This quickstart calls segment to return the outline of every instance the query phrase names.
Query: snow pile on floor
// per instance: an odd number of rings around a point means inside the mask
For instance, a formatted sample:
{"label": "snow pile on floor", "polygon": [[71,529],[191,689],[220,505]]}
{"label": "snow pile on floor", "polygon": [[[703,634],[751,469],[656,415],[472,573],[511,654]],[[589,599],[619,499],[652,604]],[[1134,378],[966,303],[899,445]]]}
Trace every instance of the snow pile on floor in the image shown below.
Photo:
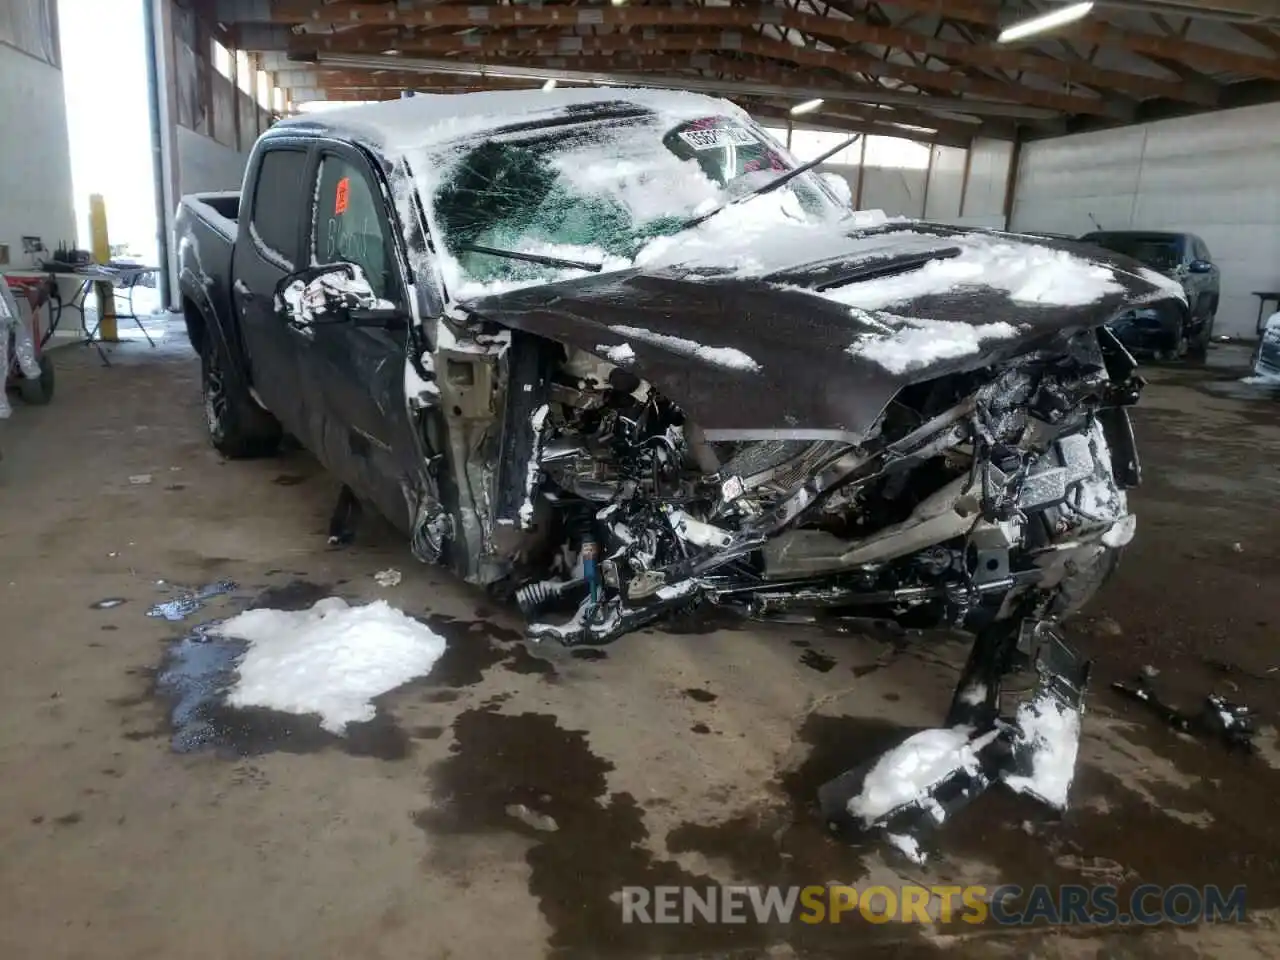
{"label": "snow pile on floor", "polygon": [[877,310],[925,296],[943,294],[973,288],[990,288],[1004,291],[1014,303],[1050,306],[1078,306],[1093,303],[1108,294],[1125,292],[1111,268],[1093,263],[1065,251],[1032,244],[1008,242],[997,237],[972,234],[937,240],[938,247],[959,247],[959,256],[932,260],[919,269],[864,282],[854,283],[824,292],[829,299],[867,310]]}
{"label": "snow pile on floor", "polygon": [[740,350],[727,347],[712,347],[701,345],[693,341],[630,326],[617,325],[609,327],[611,331],[619,335],[646,342],[665,348],[675,353],[695,358],[714,365],[730,369],[758,372],[761,368],[759,363]]}
{"label": "snow pile on floor", "polygon": [[376,715],[372,699],[428,672],[445,651],[445,639],[382,600],[353,608],[340,598],[325,598],[306,611],[289,612],[270,609],[249,610],[215,627],[210,633],[248,641],[249,647],[238,667],[239,678],[229,691],[227,702],[232,707],[263,707],[296,714],[319,714],[323,728],[341,736],[348,723],[369,721]]}
{"label": "snow pile on floor", "polygon": [[924,864],[927,858],[925,852],[921,849],[917,840],[912,836],[905,834],[894,834],[890,833],[885,835],[886,841],[898,850],[911,861],[918,864]]}
{"label": "snow pile on floor", "polygon": [[963,322],[900,317],[881,314],[873,318],[869,314],[865,319],[881,323],[887,332],[864,335],[846,350],[851,356],[867,358],[897,375],[911,369],[926,366],[934,361],[959,357],[977,353],[985,340],[1014,337],[1019,331],[1012,324],[1001,322],[975,325]]}
{"label": "snow pile on floor", "polygon": [[1069,789],[1074,775],[1080,736],[1080,715],[1078,711],[1065,706],[1048,696],[1019,705],[1016,716],[1016,724],[1019,732],[1014,750],[1029,750],[1032,757],[1032,773],[1028,776],[1011,775],[1005,778],[1005,783],[1016,792],[1028,793],[1059,809],[1066,808]]}
{"label": "snow pile on floor", "polygon": [[931,795],[931,791],[959,769],[974,774],[980,768],[976,753],[998,734],[994,730],[970,743],[974,730],[966,725],[952,728],[934,728],[921,731],[880,757],[864,780],[861,792],[848,801],[848,812],[869,827],[896,810],[913,805],[928,809],[939,823],[943,818],[943,811]]}

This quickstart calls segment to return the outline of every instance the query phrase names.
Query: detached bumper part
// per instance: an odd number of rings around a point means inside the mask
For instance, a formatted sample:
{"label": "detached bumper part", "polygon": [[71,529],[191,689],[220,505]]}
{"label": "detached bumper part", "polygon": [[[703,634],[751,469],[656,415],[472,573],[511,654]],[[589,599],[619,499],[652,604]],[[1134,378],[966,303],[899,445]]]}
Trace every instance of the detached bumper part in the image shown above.
{"label": "detached bumper part", "polygon": [[[920,862],[925,839],[998,781],[1058,809],[1065,808],[1078,750],[1081,718],[1090,665],[1067,644],[1052,623],[1027,620],[1014,635],[1003,622],[980,633],[957,689],[952,714],[960,707],[969,708],[967,718],[977,722],[921,731],[888,752],[824,784],[817,793],[821,812],[833,830],[879,831],[907,855]],[[996,716],[999,676],[1008,660],[1010,639],[1030,659],[1039,677],[1035,686],[1010,719]]]}

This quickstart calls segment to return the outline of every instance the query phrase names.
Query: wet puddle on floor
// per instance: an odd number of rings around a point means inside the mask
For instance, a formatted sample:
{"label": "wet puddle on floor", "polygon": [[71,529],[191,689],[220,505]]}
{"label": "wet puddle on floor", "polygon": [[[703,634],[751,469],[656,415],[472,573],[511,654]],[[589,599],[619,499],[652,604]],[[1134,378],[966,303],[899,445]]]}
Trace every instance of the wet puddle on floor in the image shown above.
{"label": "wet puddle on floor", "polygon": [[[427,674],[372,699],[377,712],[371,721],[349,723],[341,736],[322,728],[318,715],[300,715],[265,708],[228,706],[225,697],[237,678],[236,665],[249,647],[244,641],[218,635],[215,630],[222,620],[205,621],[171,643],[154,677],[153,692],[167,708],[171,747],[180,754],[207,749],[230,757],[275,752],[306,753],[334,747],[353,755],[400,761],[409,755],[414,737],[400,728],[381,702],[383,697],[413,688],[423,688],[425,702],[448,703],[460,699],[461,689],[481,682],[489,669],[499,665],[512,673],[537,675],[552,682],[556,677],[555,665],[530,653],[517,632],[486,621],[463,621],[442,615],[430,614],[416,618],[446,640],[446,649]],[[246,608],[302,612],[335,593],[331,586],[299,580],[262,591]],[[217,596],[227,591],[206,589],[185,594],[179,601]],[[164,608],[169,612],[194,611],[188,604]],[[421,739],[439,738],[439,726],[435,734]]]}
{"label": "wet puddle on floor", "polygon": [[837,665],[837,660],[833,657],[811,648],[805,650],[800,659],[801,664],[813,670],[823,673],[829,672]]}
{"label": "wet puddle on floor", "polygon": [[173,622],[181,621],[203,608],[210,600],[234,592],[239,585],[230,580],[220,580],[186,592],[177,597],[154,604],[146,612],[147,616]]}

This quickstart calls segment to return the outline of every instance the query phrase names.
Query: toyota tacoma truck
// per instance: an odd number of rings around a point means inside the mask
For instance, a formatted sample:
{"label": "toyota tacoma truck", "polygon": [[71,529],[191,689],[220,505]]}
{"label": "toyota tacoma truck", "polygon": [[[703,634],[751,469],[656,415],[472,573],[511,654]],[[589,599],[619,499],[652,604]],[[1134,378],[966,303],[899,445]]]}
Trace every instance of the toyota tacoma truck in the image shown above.
{"label": "toyota tacoma truck", "polygon": [[[229,457],[269,455],[287,430],[339,480],[402,529],[415,555],[518,602],[533,640],[598,645],[670,616],[712,606],[756,619],[957,628],[976,637],[946,720],[973,735],[957,747],[958,796],[971,796],[989,772],[1061,806],[1088,668],[1055,630],[1111,573],[1136,527],[1124,494],[1140,477],[1127,408],[1142,390],[1133,360],[1106,326],[1123,311],[1183,301],[1178,285],[1131,259],[1063,241],[927,224],[853,210],[810,163],[800,163],[734,104],[695,94],[614,89],[423,96],[282,121],[258,140],[240,193],[184,197],[177,223],[183,309],[201,363],[205,413],[213,446]],[[827,790],[823,807],[879,825],[937,804],[855,805],[847,777]],[[1013,720],[1000,718],[1000,679],[1016,662],[1034,666],[1042,680]]]}

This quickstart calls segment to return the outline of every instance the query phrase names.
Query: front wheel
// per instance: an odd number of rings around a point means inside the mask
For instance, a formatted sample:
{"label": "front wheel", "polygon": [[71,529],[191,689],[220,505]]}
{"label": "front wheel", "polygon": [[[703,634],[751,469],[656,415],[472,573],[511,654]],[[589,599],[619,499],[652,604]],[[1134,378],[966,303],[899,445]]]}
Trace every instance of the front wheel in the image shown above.
{"label": "front wheel", "polygon": [[1189,343],[1189,357],[1199,361],[1204,361],[1207,357],[1209,346],[1212,341],[1214,325],[1216,318],[1212,313],[1204,319],[1196,336]]}
{"label": "front wheel", "polygon": [[231,460],[272,455],[278,448],[282,433],[279,422],[268,412],[260,408],[243,384],[227,375],[230,364],[218,336],[208,337],[201,354],[203,403],[207,428],[212,446]]}

